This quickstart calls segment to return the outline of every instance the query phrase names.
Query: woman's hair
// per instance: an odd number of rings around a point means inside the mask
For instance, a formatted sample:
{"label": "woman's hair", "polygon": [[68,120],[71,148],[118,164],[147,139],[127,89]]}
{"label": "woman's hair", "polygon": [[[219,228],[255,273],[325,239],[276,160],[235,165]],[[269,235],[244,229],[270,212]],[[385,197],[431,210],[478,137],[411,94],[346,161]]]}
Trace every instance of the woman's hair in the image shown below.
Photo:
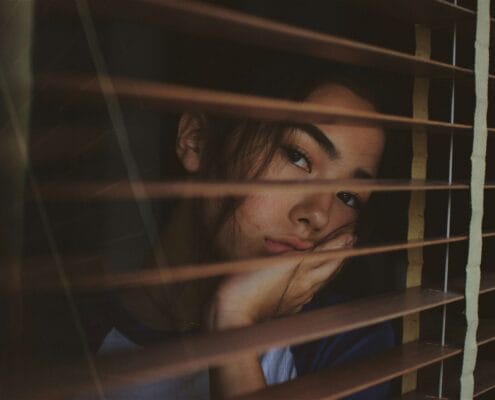
{"label": "woman's hair", "polygon": [[[396,86],[391,80],[390,74],[384,75],[356,67],[342,66],[315,60],[311,61],[277,55],[268,60],[266,57],[252,65],[244,66],[251,60],[241,59],[235,67],[236,60],[223,60],[221,52],[214,57],[201,56],[202,63],[186,60],[188,68],[177,67],[175,81],[183,84],[220,90],[302,102],[317,88],[329,84],[341,85],[349,89],[355,94],[373,105],[376,112],[395,113],[398,103],[388,92]],[[218,115],[195,114],[200,121],[202,142],[201,163],[197,178],[204,180],[240,180],[255,179],[261,175],[270,163],[286,136],[291,134],[294,123],[265,121],[242,118],[229,118]],[[206,228],[210,237],[215,235],[242,202],[244,198],[228,197],[222,200],[214,222]],[[166,157],[166,178],[184,179],[187,175],[174,153],[171,157]],[[386,142],[382,160],[392,160],[398,158],[391,156],[403,143],[395,143],[404,135],[394,135],[385,130]],[[366,206],[361,214],[357,228],[360,239],[366,241],[366,236],[372,233],[369,228],[373,224],[369,222],[375,213],[366,211],[371,207]],[[382,162],[378,172],[380,177],[385,171],[390,176],[391,169]],[[373,193],[368,204],[376,203]],[[174,148],[173,144],[168,142],[167,148]],[[200,66],[193,70],[190,66]]]}
{"label": "woman's hair", "polygon": [[[202,130],[202,151],[200,168],[198,178],[206,180],[244,180],[258,178],[270,163],[286,136],[291,134],[296,124],[281,122],[261,121],[249,119],[238,119],[200,115]],[[373,89],[374,82],[370,82],[362,73],[349,68],[343,69],[334,67],[318,68],[309,69],[307,66],[293,74],[277,74],[265,70],[263,76],[252,79],[247,92],[259,95],[296,101],[303,101],[315,90],[322,85],[331,84],[341,85],[348,88],[357,95],[372,104],[376,111],[382,109]],[[225,222],[242,202],[242,198],[223,198],[216,221],[210,229],[209,234],[216,234]]]}
{"label": "woman's hair", "polygon": [[[302,102],[317,88],[327,84],[342,85],[373,105],[376,112],[404,114],[410,109],[409,100],[410,82],[395,77],[348,66],[342,67],[323,62],[280,58],[277,54],[272,61],[241,69],[233,67],[220,57],[202,57],[210,63],[207,69],[204,63],[187,63],[202,66],[193,74],[190,68],[177,68],[176,82],[201,87]],[[285,122],[275,122],[197,114],[203,129],[202,158],[198,179],[211,180],[237,180],[254,179],[260,176],[272,160],[285,136],[291,133],[292,124]],[[388,207],[386,214],[394,213],[393,221],[399,221],[396,226],[389,227],[390,222],[383,218],[383,204],[390,204],[382,193],[372,193],[367,205],[361,212],[358,223],[357,232],[361,242],[378,242],[392,232],[396,238],[400,236],[402,209],[407,206],[407,194],[397,202],[392,210]],[[407,174],[409,136],[385,130],[385,146],[378,174],[382,178],[397,178]],[[367,289],[364,281],[371,277],[382,282],[386,276],[394,275],[375,266],[363,268],[365,260],[345,265],[332,285],[354,294]],[[208,229],[209,238],[214,236],[242,203],[243,198],[228,197],[223,199],[215,221]],[[173,153],[172,157],[166,157],[168,178],[183,179],[187,174]],[[198,249],[200,259],[207,261],[209,255],[207,250]],[[356,272],[365,277],[362,285],[356,285]],[[220,59],[214,65],[210,65],[214,58]],[[245,58],[237,63],[244,66]],[[166,147],[173,150],[173,142]],[[198,240],[203,243],[212,241]]]}

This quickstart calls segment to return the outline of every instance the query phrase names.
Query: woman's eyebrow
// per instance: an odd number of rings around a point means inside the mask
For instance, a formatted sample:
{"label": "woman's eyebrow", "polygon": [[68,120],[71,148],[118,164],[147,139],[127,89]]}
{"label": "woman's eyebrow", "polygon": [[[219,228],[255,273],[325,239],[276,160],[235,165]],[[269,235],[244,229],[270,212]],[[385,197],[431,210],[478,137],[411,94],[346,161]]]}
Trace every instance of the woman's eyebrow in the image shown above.
{"label": "woman's eyebrow", "polygon": [[354,171],[353,176],[354,178],[359,179],[374,179],[374,176],[368,172],[361,168],[358,168]]}
{"label": "woman's eyebrow", "polygon": [[312,138],[332,160],[339,159],[340,155],[333,143],[320,129],[313,125],[309,124],[297,124],[293,126],[302,131]]}

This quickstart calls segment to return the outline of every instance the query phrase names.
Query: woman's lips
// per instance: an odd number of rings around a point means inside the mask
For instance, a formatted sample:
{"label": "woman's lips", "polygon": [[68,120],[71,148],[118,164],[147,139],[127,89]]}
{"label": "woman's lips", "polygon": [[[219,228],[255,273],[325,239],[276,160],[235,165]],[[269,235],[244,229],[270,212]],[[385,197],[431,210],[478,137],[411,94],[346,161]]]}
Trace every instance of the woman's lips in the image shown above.
{"label": "woman's lips", "polygon": [[304,251],[314,246],[311,243],[299,240],[300,239],[277,239],[265,238],[265,247],[267,251],[271,254],[279,254],[291,251]]}

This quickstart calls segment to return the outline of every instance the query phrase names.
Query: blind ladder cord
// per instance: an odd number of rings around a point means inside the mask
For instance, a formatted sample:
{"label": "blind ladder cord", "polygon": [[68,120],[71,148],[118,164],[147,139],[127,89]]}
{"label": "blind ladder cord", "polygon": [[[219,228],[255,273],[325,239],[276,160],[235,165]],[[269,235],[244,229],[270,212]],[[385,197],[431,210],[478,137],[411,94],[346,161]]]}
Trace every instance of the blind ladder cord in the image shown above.
{"label": "blind ladder cord", "polygon": [[481,269],[483,202],[484,196],[483,185],[485,180],[487,136],[488,84],[489,66],[490,14],[490,0],[477,0],[477,19],[475,49],[475,87],[476,101],[475,105],[473,147],[471,158],[471,204],[472,210],[470,226],[468,261],[466,267],[466,284],[465,288],[467,329],[464,346],[462,372],[460,380],[461,390],[460,396],[461,400],[472,400],[474,393],[474,370],[476,365],[477,351],[478,306],[480,286]]}

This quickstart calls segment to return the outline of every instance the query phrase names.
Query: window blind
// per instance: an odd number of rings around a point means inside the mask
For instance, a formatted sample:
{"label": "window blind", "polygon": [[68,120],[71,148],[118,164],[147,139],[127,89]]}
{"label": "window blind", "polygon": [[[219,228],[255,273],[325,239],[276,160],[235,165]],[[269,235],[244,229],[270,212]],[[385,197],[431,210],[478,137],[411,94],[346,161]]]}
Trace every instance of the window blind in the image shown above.
{"label": "window blind", "polygon": [[[60,398],[84,391],[97,392],[102,396],[105,391],[223,364],[245,354],[259,354],[273,347],[297,344],[394,319],[443,310],[441,339],[431,344],[421,335],[411,343],[399,344],[388,351],[245,395],[239,398],[297,398],[320,399],[341,398],[377,384],[452,360],[463,353],[463,330],[450,325],[450,306],[463,305],[466,279],[445,273],[443,287],[414,286],[329,307],[260,323],[250,327],[180,338],[153,346],[136,353],[93,357],[91,353],[75,298],[115,288],[158,285],[273,267],[300,256],[283,256],[168,268],[165,254],[155,254],[159,268],[103,273],[99,268],[106,258],[102,255],[84,253],[82,236],[72,244],[82,254],[69,263],[71,254],[62,254],[55,238],[65,224],[75,231],[92,207],[135,200],[145,226],[145,235],[151,241],[158,226],[152,215],[149,201],[180,197],[207,197],[238,196],[264,192],[303,193],[359,189],[377,192],[448,193],[448,201],[441,205],[445,209],[458,206],[454,195],[474,188],[465,180],[456,180],[452,170],[447,179],[395,179],[306,182],[234,181],[223,182],[155,181],[143,179],[133,155],[121,105],[160,112],[194,111],[271,121],[329,123],[335,120],[395,128],[393,135],[407,135],[411,129],[420,129],[429,141],[438,136],[448,139],[452,161],[457,138],[472,141],[473,117],[461,123],[455,117],[455,92],[471,92],[476,77],[474,67],[427,58],[390,48],[296,26],[205,2],[154,0],[59,1],[51,0],[37,3],[34,23],[78,23],[80,17],[95,67],[94,74],[65,71],[35,71],[35,100],[48,107],[59,106],[61,110],[107,108],[112,124],[111,131],[80,126],[32,127],[31,157],[26,204],[35,206],[35,217],[27,211],[27,219],[40,220],[46,238],[30,240],[30,232],[17,233],[17,240],[24,236],[26,247],[22,277],[24,285],[16,285],[15,269],[4,271],[3,290],[13,302],[9,328],[15,333],[19,306],[15,299],[46,297],[64,290],[77,331],[85,345],[85,358],[36,363],[26,344],[15,343],[28,368],[16,367],[7,389],[20,398]],[[247,45],[308,58],[357,66],[373,71],[382,70],[412,79],[416,77],[450,85],[453,111],[449,121],[374,112],[360,112],[249,94],[113,75],[109,71],[95,23],[104,26],[112,19],[141,24],[165,31],[185,33],[198,41],[203,39]],[[476,25],[476,11],[441,0],[403,1],[394,3],[353,1],[346,6],[356,10],[367,10],[386,20],[393,18],[411,25],[420,24],[433,30]],[[472,233],[447,230],[445,236],[433,238],[423,236],[411,240],[310,254],[305,258],[324,259],[359,256],[444,245],[453,246],[473,240]],[[89,166],[100,157],[99,148],[107,146],[114,134],[130,177],[127,181],[102,179],[97,170],[83,173],[84,181],[70,171],[60,171],[58,165]],[[480,355],[488,348],[475,369],[474,396],[489,395],[495,384],[489,346],[495,337],[492,318],[480,320],[477,339]],[[443,364],[440,374],[420,375],[402,395],[403,399],[456,397],[462,388],[443,377],[449,372]],[[489,296],[495,289],[494,275],[489,265],[482,265],[480,296]],[[446,270],[448,262],[429,265],[425,256],[423,282],[437,270]],[[494,231],[488,220],[482,235],[487,259]],[[52,256],[41,260],[30,255],[29,245],[38,246]],[[55,224],[50,219],[47,207],[69,215]],[[19,115],[10,112],[10,131],[17,135],[28,128],[14,129]],[[2,91],[5,98],[13,93],[3,78]],[[483,187],[488,194],[495,184],[487,179]],[[455,211],[444,223],[455,225]],[[493,89],[494,75],[488,75],[488,85]],[[23,319],[24,329],[34,325]],[[486,129],[492,136],[495,127]]]}

